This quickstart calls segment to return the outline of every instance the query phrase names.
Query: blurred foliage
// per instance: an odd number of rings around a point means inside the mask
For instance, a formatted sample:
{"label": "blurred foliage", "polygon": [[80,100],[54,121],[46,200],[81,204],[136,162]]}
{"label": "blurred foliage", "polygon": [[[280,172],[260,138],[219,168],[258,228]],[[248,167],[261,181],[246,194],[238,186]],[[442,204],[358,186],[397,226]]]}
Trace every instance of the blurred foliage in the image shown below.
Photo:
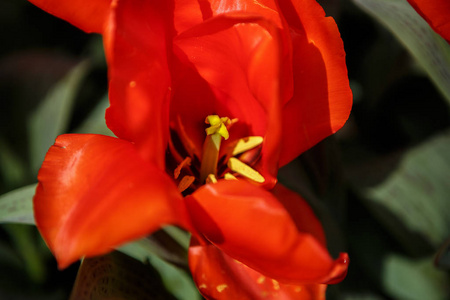
{"label": "blurred foliage", "polygon": [[[351,261],[348,277],[341,283],[328,288],[329,299],[355,300],[360,299],[449,299],[450,199],[450,185],[447,177],[450,170],[450,112],[448,102],[449,79],[438,75],[450,73],[448,44],[444,44],[417,19],[407,28],[399,22],[410,15],[403,0],[320,0],[326,12],[336,19],[345,45],[349,75],[354,96],[354,107],[349,121],[339,133],[323,141],[280,171],[279,180],[308,199],[322,221],[327,234],[329,249],[333,255],[348,250]],[[33,223],[31,201],[38,167],[47,149],[57,135],[63,132],[87,132],[111,135],[104,123],[104,110],[108,105],[106,68],[100,36],[86,34],[36,8],[24,0],[2,0],[0,4],[0,34],[3,40],[0,55],[0,222]],[[136,259],[116,253],[83,261],[72,293],[79,263],[61,272],[33,225],[3,224],[0,228],[0,299],[69,299],[78,299],[79,292],[100,300],[113,293],[127,299],[136,299],[138,286],[149,291],[150,299],[195,299],[198,295],[187,272],[186,251],[189,236],[172,228],[159,231],[152,238],[125,245],[118,250]],[[413,34],[418,30],[426,30],[425,36]]]}

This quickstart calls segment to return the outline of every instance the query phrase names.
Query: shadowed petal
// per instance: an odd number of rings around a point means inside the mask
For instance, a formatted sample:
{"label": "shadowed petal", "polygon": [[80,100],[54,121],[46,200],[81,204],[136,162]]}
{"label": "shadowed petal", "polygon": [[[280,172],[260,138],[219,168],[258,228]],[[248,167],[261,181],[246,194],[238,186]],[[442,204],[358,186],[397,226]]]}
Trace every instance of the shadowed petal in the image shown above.
{"label": "shadowed petal", "polygon": [[93,32],[96,33],[102,33],[104,29],[104,25],[110,9],[111,0],[88,0],[90,1],[78,0],[28,0],[32,3],[40,8],[57,17],[67,21],[77,27],[89,33]]}
{"label": "shadowed petal", "polygon": [[157,168],[141,158],[132,144],[115,138],[97,135],[86,135],[75,134],[60,136],[48,152],[38,176],[39,182],[34,200],[34,209],[37,226],[57,259],[60,268],[64,268],[81,257],[103,254],[121,244],[149,234],[164,224],[179,224],[185,220],[185,212],[181,197],[171,179]]}
{"label": "shadowed petal", "polygon": [[430,25],[434,30],[450,43],[450,1],[446,0],[407,0],[411,5]]}
{"label": "shadowed petal", "polygon": [[[222,180],[215,184],[207,184],[185,199],[195,228],[200,233],[208,240],[230,256],[238,260],[266,276],[276,279],[284,283],[308,284],[313,283],[326,283],[342,276],[346,273],[348,265],[348,256],[342,253],[340,259],[333,261],[324,245],[308,232],[301,232],[284,207],[270,192],[242,180],[236,181]],[[311,214],[305,214],[310,219],[315,217]]]}
{"label": "shadowed petal", "polygon": [[108,126],[118,137],[135,143],[140,154],[164,171],[164,159],[169,133],[168,121],[171,78],[168,67],[167,47],[169,43],[171,31],[170,1],[123,0],[117,2],[108,24],[108,30],[105,35],[105,49],[107,57],[110,82],[110,106],[106,112],[106,121]]}
{"label": "shadowed petal", "polygon": [[325,300],[325,295],[326,285],[322,284],[302,285],[294,285],[284,284],[263,275],[230,257],[213,245],[203,242],[203,246],[194,238],[192,238],[189,250],[189,264],[193,278],[201,294],[208,299],[233,299],[240,300],[247,299],[286,300],[290,299],[303,300]]}
{"label": "shadowed petal", "polygon": [[284,165],[303,152],[341,128],[348,118],[352,103],[352,95],[349,85],[343,45],[337,26],[331,17],[325,17],[324,11],[316,1],[312,0],[301,1],[294,0],[290,1],[280,1],[280,8],[291,30],[291,35],[293,51],[293,61],[294,93],[292,98],[285,106],[283,110],[283,135],[282,152],[280,156],[280,166]]}

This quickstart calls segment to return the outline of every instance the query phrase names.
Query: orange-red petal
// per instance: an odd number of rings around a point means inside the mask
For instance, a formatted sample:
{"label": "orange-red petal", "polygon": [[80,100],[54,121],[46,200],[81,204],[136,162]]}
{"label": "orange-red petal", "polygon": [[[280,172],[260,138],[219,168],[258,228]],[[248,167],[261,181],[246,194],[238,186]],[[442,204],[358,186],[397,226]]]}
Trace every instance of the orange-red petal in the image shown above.
{"label": "orange-red petal", "polygon": [[106,253],[121,244],[147,235],[165,224],[181,224],[186,217],[181,195],[170,178],[157,168],[140,157],[133,144],[116,138],[97,135],[70,134],[58,137],[55,144],[49,150],[38,175],[39,182],[34,199],[34,208],[36,223],[41,233],[57,260],[60,268],[65,267],[84,256],[92,256]]}
{"label": "orange-red petal", "polygon": [[326,243],[325,234],[323,230],[322,226],[319,220],[318,220],[309,204],[298,194],[288,189],[282,185],[278,183],[271,192],[278,200],[290,214],[297,227],[300,232],[308,233],[312,235],[319,242],[326,248]]}
{"label": "orange-red petal", "polygon": [[[281,44],[278,30],[274,25],[261,17],[242,13],[227,13],[213,18],[183,33],[175,39],[174,45],[181,50],[180,60],[186,64],[190,64],[207,84],[214,96],[205,107],[215,109],[207,114],[214,113],[239,120],[230,131],[230,141],[237,138],[253,135],[265,137],[262,149],[261,165],[258,169],[266,178],[268,184],[274,185],[276,173],[278,168],[277,159],[279,153],[281,104],[280,88],[281,54]],[[179,111],[183,105],[176,105],[183,100],[174,99],[173,110],[177,110],[182,118],[190,136],[204,135],[193,120],[202,120],[206,117],[204,110],[206,99],[199,98],[189,102],[191,108],[189,113]],[[243,132],[236,133],[241,128]]]}
{"label": "orange-red petal", "polygon": [[89,33],[93,32],[96,33],[103,33],[105,23],[110,9],[111,0],[92,0],[88,1],[82,0],[29,0],[30,2],[51,14],[57,17],[67,21],[77,27]]}
{"label": "orange-red petal", "polygon": [[300,1],[296,0],[280,1],[280,8],[290,28],[293,51],[293,65],[294,87],[293,96],[283,109],[283,135],[282,152],[280,156],[280,165],[284,165],[303,152],[341,128],[348,118],[352,104],[352,95],[349,85],[343,45],[337,26],[331,17],[325,17],[324,11],[315,0]]}
{"label": "orange-red petal", "polygon": [[[276,197],[266,190],[242,180],[232,181],[221,180],[217,183],[204,185],[185,200],[195,228],[205,238],[227,254],[268,277],[273,278],[284,283],[306,284],[317,283],[326,283],[338,278],[342,279],[348,269],[348,256],[342,253],[340,258],[335,261],[331,258],[326,248],[309,232],[301,232],[289,213]],[[310,219],[315,219],[313,213],[304,215]]]}
{"label": "orange-red petal", "polygon": [[246,1],[226,0],[204,0],[200,1],[196,0],[175,0],[174,11],[175,28],[178,34],[213,17],[223,14],[245,11],[247,13],[261,16],[281,26],[281,19],[277,11],[277,6],[276,1],[272,0]]}
{"label": "orange-red petal", "polygon": [[286,300],[290,299],[303,300],[324,300],[325,296],[326,284],[296,285],[284,284],[263,275],[230,257],[213,245],[205,242],[201,243],[195,238],[192,238],[189,250],[189,264],[193,278],[199,290],[206,299],[217,299],[256,300],[260,299],[269,300]]}
{"label": "orange-red petal", "polygon": [[169,102],[171,95],[171,81],[168,63],[168,45],[170,45],[171,31],[170,1],[123,0],[114,2],[114,9],[108,23],[108,30],[105,35],[105,49],[107,57],[110,85],[109,95],[110,99],[110,106],[106,112],[106,121],[108,126],[118,137],[135,143],[137,148],[142,156],[164,170],[164,160],[169,132]]}
{"label": "orange-red petal", "polygon": [[450,43],[450,1],[446,0],[407,0],[411,5],[430,25],[434,30]]}

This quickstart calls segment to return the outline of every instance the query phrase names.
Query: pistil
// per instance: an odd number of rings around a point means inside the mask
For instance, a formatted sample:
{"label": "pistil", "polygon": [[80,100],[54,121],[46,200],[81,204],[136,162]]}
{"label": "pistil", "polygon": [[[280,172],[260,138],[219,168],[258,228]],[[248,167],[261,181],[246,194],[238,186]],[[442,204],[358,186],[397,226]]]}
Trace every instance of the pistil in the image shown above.
{"label": "pistil", "polygon": [[231,122],[228,118],[221,118],[216,115],[211,115],[206,118],[205,123],[212,125],[205,130],[207,135],[203,147],[203,155],[201,160],[200,175],[200,182],[203,183],[210,174],[217,176],[217,165],[219,156],[219,152],[222,138],[228,139],[229,135],[227,127]]}

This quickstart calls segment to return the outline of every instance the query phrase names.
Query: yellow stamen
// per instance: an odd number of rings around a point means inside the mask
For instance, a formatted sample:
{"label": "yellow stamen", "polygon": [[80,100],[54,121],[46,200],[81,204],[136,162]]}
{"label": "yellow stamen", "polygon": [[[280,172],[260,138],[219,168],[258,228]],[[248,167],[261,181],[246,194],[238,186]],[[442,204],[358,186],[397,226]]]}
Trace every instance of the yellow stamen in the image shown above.
{"label": "yellow stamen", "polygon": [[231,156],[234,156],[242,153],[252,149],[262,144],[263,140],[263,137],[257,136],[250,136],[248,137],[239,139],[231,145],[230,146],[232,149]]}
{"label": "yellow stamen", "polygon": [[238,180],[235,176],[228,172],[224,174],[224,179],[227,180]]}
{"label": "yellow stamen", "polygon": [[195,177],[193,176],[185,175],[181,180],[178,185],[178,190],[181,192],[185,191],[186,189],[190,187],[191,184],[195,181]]}
{"label": "yellow stamen", "polygon": [[215,175],[211,174],[210,173],[206,179],[206,183],[217,183],[217,180]]}
{"label": "yellow stamen", "polygon": [[242,162],[238,159],[233,157],[229,158],[229,159],[227,164],[230,169],[235,172],[245,177],[255,181],[259,183],[263,183],[265,180],[263,176],[258,172],[246,164]]}
{"label": "yellow stamen", "polygon": [[183,169],[186,166],[190,166],[191,164],[191,159],[190,157],[186,157],[177,167],[174,171],[174,177],[176,180],[179,176],[182,168]]}

